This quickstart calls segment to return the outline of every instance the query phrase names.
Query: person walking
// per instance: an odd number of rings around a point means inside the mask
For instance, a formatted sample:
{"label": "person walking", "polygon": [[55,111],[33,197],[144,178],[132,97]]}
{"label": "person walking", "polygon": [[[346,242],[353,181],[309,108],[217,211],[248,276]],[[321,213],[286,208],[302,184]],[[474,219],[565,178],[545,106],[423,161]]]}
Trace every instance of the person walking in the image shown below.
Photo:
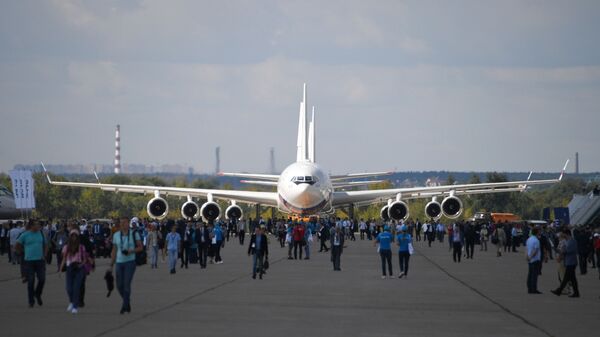
{"label": "person walking", "polygon": [[205,269],[207,265],[208,251],[211,239],[210,236],[210,232],[206,224],[207,223],[202,222],[196,231],[197,231],[196,235],[196,239],[198,246],[198,253],[200,268]]}
{"label": "person walking", "polygon": [[497,257],[501,257],[502,255],[502,248],[504,247],[506,240],[506,235],[504,230],[500,224],[497,224],[496,227],[493,232],[492,236],[492,240],[495,241],[495,244],[497,248]]}
{"label": "person walking", "polygon": [[489,234],[487,226],[484,224],[483,224],[480,231],[480,241],[481,245],[480,247],[480,251],[487,251],[487,243],[489,239]]}
{"label": "person walking", "polygon": [[148,255],[150,255],[151,265],[151,269],[156,269],[158,260],[159,248],[159,242],[162,238],[162,234],[158,230],[158,224],[151,224],[151,230],[148,235],[146,244],[147,244]]}
{"label": "person walking", "polygon": [[93,263],[91,258],[83,245],[80,241],[80,236],[77,229],[72,229],[69,234],[68,240],[66,244],[62,249],[62,254],[61,263],[59,267],[59,275],[64,269],[66,272],[66,289],[69,301],[67,312],[77,315],[80,301],[81,290],[87,270],[87,266],[91,266]]}
{"label": "person walking", "polygon": [[223,262],[221,255],[221,249],[224,243],[224,236],[222,228],[220,224],[216,223],[214,226],[213,231],[213,236],[212,241],[214,245],[214,258],[215,264],[222,264]]}
{"label": "person walking", "polygon": [[463,234],[459,225],[455,224],[453,228],[452,234],[453,246],[453,260],[456,264],[456,262],[461,263],[462,247]]}
{"label": "person walking", "polygon": [[239,244],[243,246],[244,245],[245,235],[245,230],[246,224],[245,220],[238,220],[237,225],[237,233],[239,241]]}
{"label": "person walking", "polygon": [[476,237],[476,234],[474,226],[469,222],[468,222],[465,227],[464,234],[466,257],[468,259],[473,259],[474,249]]}
{"label": "person walking", "polygon": [[323,252],[324,251],[328,253],[329,249],[326,244],[329,238],[329,231],[325,225],[325,223],[320,223],[320,228],[318,232],[318,236],[320,241],[320,248],[319,252]]}
{"label": "person walking", "polygon": [[[46,256],[48,245],[43,234],[39,223],[34,220],[30,220],[31,224],[30,228],[19,236],[15,243],[15,251],[19,256],[23,256],[22,265],[23,265],[27,284],[28,302],[30,308],[34,307],[34,298],[39,306],[43,306],[42,296],[46,275],[46,262],[44,258]],[[35,286],[35,280],[37,276],[37,286]]]}
{"label": "person walking", "polygon": [[114,233],[112,241],[113,247],[111,254],[111,262],[109,271],[112,273],[114,267],[116,270],[116,285],[119,293],[122,298],[122,304],[120,313],[131,312],[131,286],[136,267],[135,254],[141,252],[143,249],[141,238],[138,232],[133,232],[129,227],[129,220],[126,218],[122,218],[119,225],[120,229]]}
{"label": "person walking", "polygon": [[565,273],[560,286],[556,289],[550,291],[557,296],[560,296],[563,290],[570,281],[573,289],[573,294],[569,296],[575,298],[580,297],[576,275],[577,260],[578,250],[578,244],[576,240],[572,237],[572,232],[568,229],[564,229],[563,232],[565,235],[566,243],[561,254],[561,258],[564,262],[565,268]]}
{"label": "person walking", "polygon": [[399,264],[400,272],[398,278],[406,277],[409,268],[410,250],[410,245],[412,245],[412,238],[411,234],[407,233],[407,229],[406,226],[402,226],[401,231],[396,238],[396,242],[399,247],[398,253],[399,257]]}
{"label": "person walking", "polygon": [[344,239],[344,235],[342,232],[340,227],[334,226],[331,230],[330,238],[331,256],[331,260],[333,264],[333,271],[341,271],[341,255],[343,251]]}
{"label": "person walking", "polygon": [[391,257],[391,244],[393,240],[393,236],[390,232],[390,228],[386,225],[384,228],[383,232],[378,235],[375,240],[374,245],[380,244],[378,251],[380,256],[382,269],[382,279],[387,279],[386,270],[386,261],[390,278],[394,277],[393,276]]}
{"label": "person walking", "polygon": [[299,254],[299,258],[302,259],[302,253],[303,247],[305,243],[304,241],[305,239],[305,228],[303,224],[302,223],[298,223],[294,228],[292,234],[294,245],[293,251],[294,259],[298,259],[298,252]]}
{"label": "person walking", "polygon": [[537,288],[537,281],[539,274],[539,267],[541,264],[541,247],[539,239],[540,235],[540,229],[535,227],[532,231],[532,234],[529,238],[526,243],[526,257],[528,264],[527,286],[529,294],[541,294]]}
{"label": "person walking", "polygon": [[260,280],[263,278],[264,270],[264,261],[268,256],[269,253],[268,248],[268,239],[265,233],[265,226],[261,225],[260,227],[256,227],[255,232],[251,235],[250,243],[248,249],[248,256],[253,255],[253,261],[252,278],[256,280],[256,275],[258,272]]}
{"label": "person walking", "polygon": [[181,238],[180,234],[177,231],[177,225],[172,225],[171,232],[167,234],[166,239],[166,244],[168,253],[168,257],[170,274],[175,274],[176,272],[177,258],[179,253],[182,249]]}

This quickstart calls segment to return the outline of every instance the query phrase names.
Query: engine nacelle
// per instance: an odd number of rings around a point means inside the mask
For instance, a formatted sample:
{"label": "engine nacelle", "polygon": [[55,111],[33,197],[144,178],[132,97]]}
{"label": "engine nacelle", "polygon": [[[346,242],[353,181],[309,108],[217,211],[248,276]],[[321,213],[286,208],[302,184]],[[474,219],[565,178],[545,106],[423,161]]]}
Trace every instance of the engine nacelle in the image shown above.
{"label": "engine nacelle", "polygon": [[189,220],[195,218],[196,218],[200,215],[199,212],[199,207],[195,202],[191,201],[187,201],[182,205],[181,210],[182,217]]}
{"label": "engine nacelle", "polygon": [[398,221],[405,221],[409,216],[409,210],[408,206],[405,202],[401,201],[396,201],[394,202],[388,206],[388,215],[390,219]]}
{"label": "engine nacelle", "polygon": [[389,221],[388,206],[385,206],[381,209],[380,214],[381,218],[385,221]]}
{"label": "engine nacelle", "polygon": [[230,205],[226,210],[225,215],[227,220],[228,219],[233,219],[238,220],[242,219],[243,215],[243,211],[242,210],[239,206],[235,205]]}
{"label": "engine nacelle", "polygon": [[448,218],[453,219],[458,218],[461,214],[463,210],[463,206],[462,201],[458,198],[454,196],[448,196],[442,201],[441,206],[443,214]]}
{"label": "engine nacelle", "polygon": [[205,220],[209,222],[211,222],[219,218],[221,211],[220,206],[215,202],[207,202],[202,205],[202,206],[200,210],[200,213]]}
{"label": "engine nacelle", "polygon": [[167,215],[169,210],[168,204],[166,200],[160,197],[155,197],[148,202],[147,207],[147,212],[150,217],[156,219],[160,220],[164,219]]}
{"label": "engine nacelle", "polygon": [[425,205],[425,214],[430,218],[434,220],[438,220],[441,218],[442,214],[442,208],[440,203],[436,201],[431,201]]}

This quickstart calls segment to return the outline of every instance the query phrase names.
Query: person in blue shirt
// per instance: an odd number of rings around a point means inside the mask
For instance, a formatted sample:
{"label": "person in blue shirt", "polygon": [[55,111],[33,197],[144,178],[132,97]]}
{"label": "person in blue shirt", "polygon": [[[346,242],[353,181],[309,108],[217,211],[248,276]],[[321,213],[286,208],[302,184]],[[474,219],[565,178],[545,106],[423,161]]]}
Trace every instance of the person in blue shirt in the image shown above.
{"label": "person in blue shirt", "polygon": [[136,267],[135,254],[143,250],[142,242],[140,234],[130,229],[129,219],[123,217],[120,221],[120,230],[114,233],[112,240],[113,246],[111,257],[110,272],[116,264],[116,285],[119,293],[123,300],[120,313],[131,312],[130,298],[131,294],[131,285]]}
{"label": "person in blue shirt", "polygon": [[[24,255],[22,265],[25,272],[27,282],[28,302],[30,308],[34,306],[34,297],[40,307],[43,303],[41,297],[45,282],[46,270],[46,262],[43,257],[46,256],[48,246],[45,237],[41,230],[39,222],[31,220],[31,228],[21,234],[16,241],[15,248],[16,252],[22,256]],[[34,291],[35,280],[36,276],[38,281]]]}
{"label": "person in blue shirt", "polygon": [[170,233],[166,237],[165,242],[168,253],[169,265],[170,270],[170,274],[175,274],[176,272],[177,258],[181,249],[181,237],[177,230],[177,225],[173,225]]}
{"label": "person in blue shirt", "polygon": [[214,245],[215,251],[214,249],[215,257],[215,264],[221,264],[224,262],[223,261],[220,254],[221,248],[223,244],[224,235],[220,224],[216,223],[213,230],[214,240]]}
{"label": "person in blue shirt", "polygon": [[260,227],[256,227],[255,231],[252,235],[250,240],[250,244],[248,248],[248,256],[253,255],[253,270],[252,278],[256,280],[256,274],[259,273],[259,278],[262,279],[265,272],[264,263],[265,259],[268,259],[268,239],[265,233],[265,226],[261,225]]}
{"label": "person in blue shirt", "polygon": [[540,229],[535,227],[532,231],[532,236],[527,240],[526,245],[526,256],[528,263],[528,268],[527,285],[529,294],[541,294],[537,288],[537,281],[540,270],[541,260],[541,250],[539,238],[540,236]]}
{"label": "person in blue shirt", "polygon": [[391,257],[391,243],[393,240],[393,236],[390,232],[390,228],[386,225],[384,228],[383,232],[379,233],[376,239],[374,245],[379,244],[379,252],[381,260],[382,270],[382,279],[386,279],[386,261],[388,269],[390,278],[393,277]]}
{"label": "person in blue shirt", "polygon": [[412,243],[412,236],[406,232],[408,231],[406,224],[401,227],[401,233],[396,236],[396,242],[399,247],[398,253],[399,257],[399,265],[400,271],[399,278],[402,278],[403,276],[407,276],[409,265],[410,254],[409,247]]}

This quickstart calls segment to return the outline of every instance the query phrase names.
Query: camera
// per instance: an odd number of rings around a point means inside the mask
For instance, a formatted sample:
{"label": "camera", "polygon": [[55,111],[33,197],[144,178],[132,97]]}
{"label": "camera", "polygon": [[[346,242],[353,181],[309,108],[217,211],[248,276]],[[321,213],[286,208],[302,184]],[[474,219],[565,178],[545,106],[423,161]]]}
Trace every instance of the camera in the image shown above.
{"label": "camera", "polygon": [[123,255],[128,255],[129,254],[128,250],[123,249],[121,252]]}

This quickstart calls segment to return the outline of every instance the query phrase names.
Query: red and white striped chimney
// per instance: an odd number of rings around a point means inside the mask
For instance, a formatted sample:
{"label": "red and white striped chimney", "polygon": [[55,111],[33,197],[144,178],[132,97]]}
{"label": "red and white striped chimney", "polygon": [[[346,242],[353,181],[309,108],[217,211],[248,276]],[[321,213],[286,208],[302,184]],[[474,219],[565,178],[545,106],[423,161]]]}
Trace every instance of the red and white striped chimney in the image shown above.
{"label": "red and white striped chimney", "polygon": [[120,146],[120,125],[116,125],[115,144],[115,151],[114,170],[114,174],[120,174],[121,172],[121,167]]}

